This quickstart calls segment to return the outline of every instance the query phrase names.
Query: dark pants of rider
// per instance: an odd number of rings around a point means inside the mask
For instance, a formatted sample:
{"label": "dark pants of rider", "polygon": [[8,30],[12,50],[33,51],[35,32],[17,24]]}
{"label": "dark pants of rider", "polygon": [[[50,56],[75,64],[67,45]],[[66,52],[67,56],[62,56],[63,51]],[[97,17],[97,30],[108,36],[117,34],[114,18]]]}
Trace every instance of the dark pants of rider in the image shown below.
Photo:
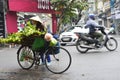
{"label": "dark pants of rider", "polygon": [[[44,48],[42,52],[43,53],[48,49],[49,43],[50,42],[46,41],[44,47]],[[43,63],[45,63],[45,55],[44,54],[40,54],[42,62]],[[49,54],[46,55],[47,61],[47,62],[51,62],[51,59]]]}
{"label": "dark pants of rider", "polygon": [[[42,53],[41,56],[42,63],[45,63],[45,57]],[[51,62],[50,55],[47,55],[47,62]]]}
{"label": "dark pants of rider", "polygon": [[94,33],[89,34],[96,38],[99,42],[102,42],[103,38],[103,34],[98,32],[94,32]]}

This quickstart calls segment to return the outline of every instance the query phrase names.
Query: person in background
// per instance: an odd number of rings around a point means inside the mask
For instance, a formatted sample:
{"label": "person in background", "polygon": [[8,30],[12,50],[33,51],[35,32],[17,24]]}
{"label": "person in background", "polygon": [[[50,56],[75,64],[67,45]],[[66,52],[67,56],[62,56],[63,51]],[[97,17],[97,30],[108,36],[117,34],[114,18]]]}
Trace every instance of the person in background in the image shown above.
{"label": "person in background", "polygon": [[114,25],[113,21],[111,21],[111,28],[113,28],[114,29],[112,33],[115,34],[116,34],[115,29],[115,23]]}
{"label": "person in background", "polygon": [[100,25],[96,22],[95,21],[95,15],[93,14],[89,14],[89,18],[87,22],[86,23],[86,27],[89,28],[89,34],[94,37],[98,39],[97,40],[95,43],[96,43],[95,46],[98,47],[99,47],[99,46],[101,43],[103,39],[103,37],[102,33],[97,32],[97,28],[102,28],[101,25]]}

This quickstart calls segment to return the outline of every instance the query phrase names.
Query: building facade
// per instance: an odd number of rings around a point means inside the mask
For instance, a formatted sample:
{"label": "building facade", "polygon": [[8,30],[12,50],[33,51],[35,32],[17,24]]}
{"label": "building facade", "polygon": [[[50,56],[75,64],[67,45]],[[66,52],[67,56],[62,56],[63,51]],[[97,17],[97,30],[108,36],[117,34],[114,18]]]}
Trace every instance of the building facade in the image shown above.
{"label": "building facade", "polygon": [[3,37],[7,36],[4,34],[6,34],[5,31],[6,33],[5,24],[5,11],[6,9],[4,5],[5,2],[2,0],[0,0],[0,38]]}
{"label": "building facade", "polygon": [[53,33],[56,31],[57,24],[57,20],[55,15],[55,11],[53,10],[52,9],[50,3],[50,1],[48,0],[6,0],[7,5],[8,7],[7,6],[7,11],[5,11],[5,19],[6,29],[7,33],[13,33],[18,31],[18,30],[17,26],[18,27],[17,23],[18,17],[17,13],[21,13],[19,12],[26,13],[31,13],[35,14],[34,13],[38,14],[40,13],[51,14],[51,20],[52,20],[51,22],[52,26],[50,26],[51,29]]}
{"label": "building facade", "polygon": [[111,18],[113,21],[115,25],[115,30],[117,34],[120,34],[120,0],[111,0],[111,4],[110,2],[111,8]]}

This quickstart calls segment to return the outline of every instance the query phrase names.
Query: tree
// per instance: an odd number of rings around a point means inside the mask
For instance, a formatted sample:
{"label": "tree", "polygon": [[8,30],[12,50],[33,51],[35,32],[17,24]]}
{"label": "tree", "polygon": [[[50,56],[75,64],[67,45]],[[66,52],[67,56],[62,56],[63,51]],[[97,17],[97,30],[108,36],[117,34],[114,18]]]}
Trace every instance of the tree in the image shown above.
{"label": "tree", "polygon": [[57,29],[57,33],[59,33],[61,30],[62,24],[65,24],[69,22],[74,21],[76,25],[81,18],[83,16],[81,14],[82,10],[86,9],[88,7],[87,2],[86,0],[80,0],[82,1],[74,0],[50,0],[51,4],[53,8],[54,11],[55,9],[56,13],[56,17],[59,18]]}

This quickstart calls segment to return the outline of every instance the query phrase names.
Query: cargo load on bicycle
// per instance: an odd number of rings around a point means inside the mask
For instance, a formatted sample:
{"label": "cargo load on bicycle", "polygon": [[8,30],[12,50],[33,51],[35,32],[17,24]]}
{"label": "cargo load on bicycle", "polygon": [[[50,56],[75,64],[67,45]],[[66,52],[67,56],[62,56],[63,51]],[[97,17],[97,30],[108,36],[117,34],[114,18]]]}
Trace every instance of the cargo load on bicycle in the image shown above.
{"label": "cargo load on bicycle", "polygon": [[16,44],[28,46],[31,46],[33,50],[37,51],[41,49],[45,49],[45,46],[50,46],[48,45],[53,46],[55,46],[56,42],[57,43],[55,39],[54,41],[54,39],[49,42],[49,45],[48,43],[44,38],[45,33],[41,33],[41,32],[35,29],[35,27],[27,26],[29,27],[25,27],[25,29],[23,31],[15,33],[9,34],[6,38],[2,38],[0,39],[0,43],[9,44],[13,43]]}

